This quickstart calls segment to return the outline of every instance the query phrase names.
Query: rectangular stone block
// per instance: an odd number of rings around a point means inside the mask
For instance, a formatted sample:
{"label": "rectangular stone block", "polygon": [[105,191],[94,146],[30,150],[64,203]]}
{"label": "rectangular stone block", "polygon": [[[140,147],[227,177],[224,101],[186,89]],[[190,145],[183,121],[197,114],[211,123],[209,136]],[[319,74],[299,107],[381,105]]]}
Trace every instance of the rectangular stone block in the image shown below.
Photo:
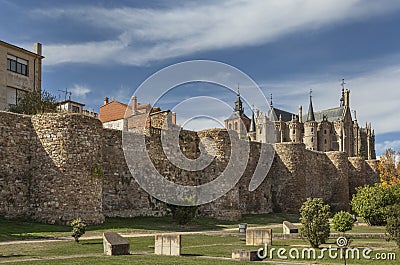
{"label": "rectangular stone block", "polygon": [[176,256],[180,256],[181,252],[181,235],[177,234],[158,234],[156,235],[155,236],[155,254],[160,255]]}
{"label": "rectangular stone block", "polygon": [[112,256],[115,255],[129,255],[130,253],[130,246],[129,242],[117,233],[113,232],[107,232],[103,233],[103,238],[104,254]]}
{"label": "rectangular stone block", "polygon": [[242,223],[240,224],[239,225],[239,233],[245,233],[247,228],[247,224],[246,223]]}
{"label": "rectangular stone block", "polygon": [[264,228],[247,228],[246,235],[246,245],[263,245],[265,244],[272,245],[272,229]]}
{"label": "rectangular stone block", "polygon": [[262,260],[258,257],[257,252],[257,250],[236,250],[232,251],[232,259],[234,259],[242,261],[258,261]]}
{"label": "rectangular stone block", "polygon": [[285,235],[292,234],[296,234],[298,233],[298,229],[293,223],[286,221],[284,221],[283,224],[283,234]]}

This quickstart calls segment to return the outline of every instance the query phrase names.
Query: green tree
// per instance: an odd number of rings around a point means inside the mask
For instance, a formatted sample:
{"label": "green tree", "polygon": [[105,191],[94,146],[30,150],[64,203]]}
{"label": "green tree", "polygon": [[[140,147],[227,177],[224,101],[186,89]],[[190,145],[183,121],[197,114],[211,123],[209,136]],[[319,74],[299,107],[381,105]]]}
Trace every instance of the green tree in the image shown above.
{"label": "green tree", "polygon": [[347,212],[343,211],[339,211],[341,212],[336,213],[333,218],[332,221],[333,227],[335,230],[344,234],[346,232],[352,230],[354,224],[354,220],[351,214]]}
{"label": "green tree", "polygon": [[79,243],[79,238],[83,235],[85,234],[86,230],[86,224],[80,219],[82,218],[77,218],[71,221],[72,232],[72,236],[75,240],[75,242]]}
{"label": "green tree", "polygon": [[302,227],[300,229],[300,234],[302,237],[307,239],[313,248],[318,248],[321,244],[325,243],[329,236],[330,232],[329,218],[330,214],[330,206],[325,204],[321,198],[308,198],[306,202],[304,202],[300,210],[300,222],[302,223]]}
{"label": "green tree", "polygon": [[395,204],[400,198],[397,198],[396,193],[397,186],[388,186],[379,184],[375,184],[374,186],[365,185],[365,186],[356,188],[356,194],[353,195],[351,202],[352,210],[359,216],[363,218],[370,225],[384,225],[386,222],[386,208],[387,206]]}
{"label": "green tree", "polygon": [[387,218],[386,231],[388,236],[388,240],[394,240],[399,248],[400,248],[400,204],[395,204],[395,205],[387,207]]}
{"label": "green tree", "polygon": [[9,111],[17,113],[32,115],[45,113],[52,112],[57,112],[56,97],[49,92],[42,90],[41,93],[34,91],[25,93],[23,97],[18,98],[17,105],[10,108]]}

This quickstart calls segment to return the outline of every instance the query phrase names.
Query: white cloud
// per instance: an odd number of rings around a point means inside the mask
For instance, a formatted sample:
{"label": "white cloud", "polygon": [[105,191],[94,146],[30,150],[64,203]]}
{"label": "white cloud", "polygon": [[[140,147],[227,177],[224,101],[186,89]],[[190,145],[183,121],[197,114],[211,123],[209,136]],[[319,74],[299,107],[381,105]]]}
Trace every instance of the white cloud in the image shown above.
{"label": "white cloud", "polygon": [[72,88],[69,90],[72,92],[72,96],[81,99],[86,99],[87,96],[91,91],[92,90],[88,87],[83,85],[74,84]]}
{"label": "white cloud", "polygon": [[94,42],[88,42],[68,44],[60,43],[49,43],[44,46],[44,52],[46,57],[45,64],[50,65],[68,62],[101,63],[115,63],[131,65],[144,65],[152,61],[186,55],[199,51],[241,46],[250,46],[272,42],[282,37],[294,32],[316,29],[340,23],[346,23],[352,20],[363,19],[376,15],[380,15],[400,8],[400,2],[392,0],[377,1],[345,0],[341,1],[335,0],[302,0],[292,1],[273,0],[269,1],[228,1],[209,3],[191,3],[184,6],[167,9],[156,9],[118,8],[110,9],[94,7],[84,7],[65,9],[49,9],[33,10],[34,14],[49,19],[72,19],[100,29],[111,29],[119,34],[117,39]]}
{"label": "white cloud", "polygon": [[385,141],[381,143],[377,143],[376,146],[376,151],[377,155],[385,154],[385,151],[390,148],[394,150],[399,151],[400,149],[400,140],[396,140],[392,141]]}

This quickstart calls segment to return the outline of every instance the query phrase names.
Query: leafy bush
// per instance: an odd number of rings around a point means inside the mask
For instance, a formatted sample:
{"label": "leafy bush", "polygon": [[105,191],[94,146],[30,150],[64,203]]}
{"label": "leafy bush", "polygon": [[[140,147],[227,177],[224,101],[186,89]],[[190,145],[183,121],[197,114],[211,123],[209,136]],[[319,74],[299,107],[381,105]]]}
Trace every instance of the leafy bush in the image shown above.
{"label": "leafy bush", "polygon": [[49,92],[43,90],[41,93],[35,91],[31,92],[27,92],[24,96],[19,98],[16,106],[12,106],[9,111],[17,113],[26,114],[30,115],[46,113],[51,112],[57,112],[56,97]]}
{"label": "leafy bush", "polygon": [[370,225],[384,225],[386,222],[386,206],[393,205],[400,200],[400,196],[395,194],[400,194],[398,185],[394,186],[387,186],[379,184],[375,184],[374,186],[370,186],[366,185],[365,186],[356,188],[356,194],[353,195],[351,202],[352,210],[359,216],[363,218]]}
{"label": "leafy bush", "polygon": [[351,214],[347,212],[343,211],[339,211],[341,212],[336,213],[333,218],[332,220],[333,226],[334,229],[339,232],[344,233],[348,231],[352,230],[354,224],[354,220]]}
{"label": "leafy bush", "polygon": [[308,240],[312,247],[317,248],[320,246],[318,245],[325,243],[329,236],[330,232],[329,218],[330,214],[330,206],[325,204],[321,198],[308,198],[306,202],[302,206],[300,210],[300,222],[302,223],[302,227],[300,229],[300,235]]}
{"label": "leafy bush", "polygon": [[80,219],[82,218],[77,218],[71,221],[72,232],[72,236],[75,240],[75,242],[79,243],[79,238],[83,235],[85,234],[86,230],[86,224]]}
{"label": "leafy bush", "polygon": [[400,204],[395,204],[395,205],[387,207],[387,218],[386,231],[388,235],[388,240],[395,240],[395,241],[399,248],[400,248]]}

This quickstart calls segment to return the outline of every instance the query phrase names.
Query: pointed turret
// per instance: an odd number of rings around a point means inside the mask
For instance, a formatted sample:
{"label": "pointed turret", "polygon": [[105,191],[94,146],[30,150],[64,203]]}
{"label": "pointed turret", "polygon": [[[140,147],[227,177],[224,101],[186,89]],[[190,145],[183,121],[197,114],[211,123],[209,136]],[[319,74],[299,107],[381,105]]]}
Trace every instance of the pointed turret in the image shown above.
{"label": "pointed turret", "polygon": [[343,107],[344,106],[345,90],[344,85],[346,84],[343,78],[342,81],[340,85],[341,85],[342,89],[342,96],[340,100],[340,107]]}
{"label": "pointed turret", "polygon": [[273,108],[273,96],[271,92],[270,97],[270,108]]}
{"label": "pointed turret", "polygon": [[252,117],[250,127],[249,132],[255,132],[256,130],[256,124],[255,120],[254,107],[253,108],[252,113]]}
{"label": "pointed turret", "polygon": [[310,90],[310,99],[308,112],[307,121],[315,121],[315,118],[313,109],[312,100],[312,90]]}

